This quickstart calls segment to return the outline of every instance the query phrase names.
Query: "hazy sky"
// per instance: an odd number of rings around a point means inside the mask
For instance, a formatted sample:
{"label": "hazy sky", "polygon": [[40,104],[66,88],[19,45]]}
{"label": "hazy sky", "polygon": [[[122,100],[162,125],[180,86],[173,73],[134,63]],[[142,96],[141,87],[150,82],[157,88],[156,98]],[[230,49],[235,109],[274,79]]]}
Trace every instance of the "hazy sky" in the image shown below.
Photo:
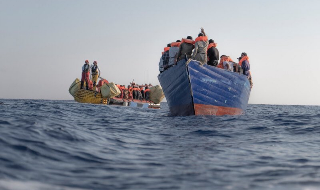
{"label": "hazy sky", "polygon": [[217,42],[220,54],[230,55],[233,60],[240,56],[241,52],[247,52],[250,59],[251,69],[254,85],[250,98],[249,103],[260,104],[299,104],[320,105],[320,55],[320,0],[260,0],[227,0],[223,1],[205,0],[201,1],[179,0],[116,0],[0,0],[0,98],[39,99],[51,99],[64,100],[73,99],[67,90],[75,78],[81,78],[81,68],[87,58],[91,62],[97,60],[103,77],[118,84],[129,84],[133,79],[138,83],[146,83],[159,84],[157,79],[159,58],[166,44],[190,35],[196,37],[202,26],[205,30],[208,36]]}

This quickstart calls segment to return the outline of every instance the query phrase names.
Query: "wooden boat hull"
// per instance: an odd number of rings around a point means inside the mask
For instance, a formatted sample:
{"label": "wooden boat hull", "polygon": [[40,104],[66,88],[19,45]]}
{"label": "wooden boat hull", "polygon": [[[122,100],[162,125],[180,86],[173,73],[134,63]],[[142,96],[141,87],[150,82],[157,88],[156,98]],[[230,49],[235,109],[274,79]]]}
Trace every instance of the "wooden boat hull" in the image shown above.
{"label": "wooden boat hull", "polygon": [[207,65],[202,65],[198,62],[194,60],[181,60],[174,66],[159,74],[158,78],[163,89],[171,114],[184,116],[189,115],[239,115],[244,113],[246,109],[251,91],[249,82],[246,76]]}

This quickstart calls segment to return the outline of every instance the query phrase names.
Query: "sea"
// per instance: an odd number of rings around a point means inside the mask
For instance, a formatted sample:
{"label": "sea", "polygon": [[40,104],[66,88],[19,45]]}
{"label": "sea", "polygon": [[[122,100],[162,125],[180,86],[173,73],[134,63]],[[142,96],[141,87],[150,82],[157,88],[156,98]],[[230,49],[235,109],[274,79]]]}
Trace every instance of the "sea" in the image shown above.
{"label": "sea", "polygon": [[159,189],[174,190],[243,190],[247,189],[270,190],[320,190],[320,106],[270,105],[248,105],[245,115],[235,116],[195,116],[171,117],[166,103],[161,103],[161,109],[149,109],[104,105],[82,104],[72,101],[32,100],[18,100],[0,99],[0,190],[138,190],[155,190]]}

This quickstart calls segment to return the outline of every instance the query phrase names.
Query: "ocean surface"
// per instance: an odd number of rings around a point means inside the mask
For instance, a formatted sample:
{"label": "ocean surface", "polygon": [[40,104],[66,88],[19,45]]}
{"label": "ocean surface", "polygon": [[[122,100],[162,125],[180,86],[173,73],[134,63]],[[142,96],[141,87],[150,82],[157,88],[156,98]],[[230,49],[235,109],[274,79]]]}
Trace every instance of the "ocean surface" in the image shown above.
{"label": "ocean surface", "polygon": [[0,190],[82,190],[169,189],[184,189],[188,190],[203,189],[217,189],[240,190],[244,189],[309,190],[320,190],[320,106],[249,105],[245,115],[237,116],[204,116],[170,117],[167,104],[163,102],[161,110],[100,105],[82,104],[70,101],[28,100],[0,100],[0,149]]}

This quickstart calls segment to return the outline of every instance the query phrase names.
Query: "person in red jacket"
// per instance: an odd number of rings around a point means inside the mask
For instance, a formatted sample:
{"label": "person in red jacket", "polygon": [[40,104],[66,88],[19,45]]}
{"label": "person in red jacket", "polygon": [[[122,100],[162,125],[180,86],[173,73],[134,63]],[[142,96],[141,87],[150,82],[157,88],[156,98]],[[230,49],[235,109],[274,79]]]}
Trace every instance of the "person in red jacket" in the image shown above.
{"label": "person in red jacket", "polygon": [[83,89],[84,81],[86,82],[86,90],[88,90],[89,89],[88,84],[89,86],[90,76],[90,68],[89,61],[87,60],[85,60],[85,63],[82,68],[82,72],[81,85],[81,89]]}

